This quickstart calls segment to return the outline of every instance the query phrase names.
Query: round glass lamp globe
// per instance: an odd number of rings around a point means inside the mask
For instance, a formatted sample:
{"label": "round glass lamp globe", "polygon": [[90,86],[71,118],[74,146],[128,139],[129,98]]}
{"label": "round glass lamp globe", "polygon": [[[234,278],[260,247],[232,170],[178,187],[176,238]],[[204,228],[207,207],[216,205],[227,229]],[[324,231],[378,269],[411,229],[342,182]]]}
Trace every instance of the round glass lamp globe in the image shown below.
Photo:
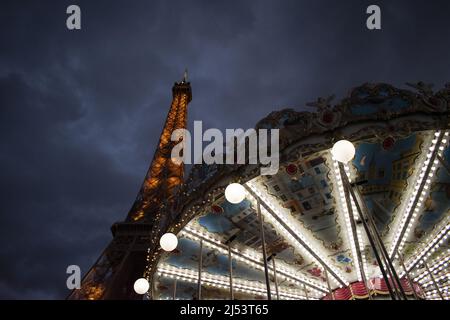
{"label": "round glass lamp globe", "polygon": [[160,245],[163,250],[168,252],[172,251],[177,247],[178,241],[178,240],[175,234],[171,233],[165,233],[160,239]]}
{"label": "round glass lamp globe", "polygon": [[349,141],[345,140],[340,140],[334,144],[332,149],[331,152],[334,158],[338,161],[342,163],[347,163],[353,159],[355,155],[355,148],[353,144]]}
{"label": "round glass lamp globe", "polygon": [[229,184],[225,190],[225,197],[228,202],[235,204],[237,204],[241,202],[245,199],[245,189],[241,184],[237,183],[231,183],[233,184]]}
{"label": "round glass lamp globe", "polygon": [[134,289],[137,294],[141,294],[142,295],[148,292],[149,288],[149,282],[144,278],[140,278],[136,280],[134,284]]}

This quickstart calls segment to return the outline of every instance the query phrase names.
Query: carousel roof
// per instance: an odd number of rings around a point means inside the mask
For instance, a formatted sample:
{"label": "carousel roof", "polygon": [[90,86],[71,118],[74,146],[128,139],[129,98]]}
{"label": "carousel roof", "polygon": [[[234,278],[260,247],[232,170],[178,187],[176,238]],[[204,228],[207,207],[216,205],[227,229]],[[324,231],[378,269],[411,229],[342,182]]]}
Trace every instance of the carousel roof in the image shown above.
{"label": "carousel roof", "polygon": [[[366,84],[351,91],[349,96],[336,105],[331,105],[332,97],[307,105],[316,108],[315,112],[298,112],[288,109],[272,113],[257,124],[257,128],[279,128],[281,161],[278,173],[271,176],[261,176],[257,165],[209,166],[195,166],[183,188],[179,211],[170,223],[169,230],[177,234],[179,241],[177,249],[170,253],[159,252],[157,258],[151,257],[149,261],[153,276],[153,299],[172,299],[174,282],[177,278],[176,299],[196,299],[198,292],[199,262],[202,251],[201,265],[202,299],[229,299],[230,252],[234,299],[265,299],[267,294],[260,231],[257,209],[259,203],[263,222],[272,296],[276,294],[273,259],[275,261],[279,299],[330,299],[330,288],[334,291],[333,298],[367,298],[369,289],[374,294],[386,294],[386,288],[354,201],[344,196],[342,172],[330,151],[335,141],[343,139],[351,141],[356,147],[356,157],[343,168],[374,222],[407,292],[413,291],[398,258],[404,258],[404,263],[422,297],[432,299],[440,293],[448,298],[448,261],[450,257],[448,238],[450,227],[450,161],[449,134],[450,86],[434,93],[425,83],[413,85],[415,91],[401,90],[385,84]],[[231,182],[240,182],[246,188],[246,199],[238,204],[229,203],[224,196],[224,189]],[[440,288],[438,293],[423,263],[428,266]],[[368,287],[362,282],[367,277]]]}

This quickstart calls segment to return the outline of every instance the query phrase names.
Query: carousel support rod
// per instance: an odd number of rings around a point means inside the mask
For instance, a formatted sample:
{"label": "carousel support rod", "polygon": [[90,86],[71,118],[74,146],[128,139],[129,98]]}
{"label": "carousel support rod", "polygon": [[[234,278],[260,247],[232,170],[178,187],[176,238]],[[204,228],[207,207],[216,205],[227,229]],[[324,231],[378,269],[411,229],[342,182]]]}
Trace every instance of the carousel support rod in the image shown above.
{"label": "carousel support rod", "polygon": [[368,214],[369,211],[359,191],[359,187],[356,187],[356,192],[359,197],[360,198],[367,216],[369,223],[369,225],[372,229],[375,235],[375,239],[381,249],[381,252],[384,259],[389,267],[388,270],[393,280],[397,282],[396,290],[397,292],[397,286],[401,294],[406,301],[407,297],[405,293],[399,277],[397,272],[384,244],[380,234],[377,228],[374,220],[372,215]]}
{"label": "carousel support rod", "polygon": [[202,266],[202,260],[203,244],[203,240],[200,240],[199,258],[198,269],[198,286],[197,290],[198,294],[198,300],[201,300],[201,288],[202,284],[201,284]]}
{"label": "carousel support rod", "polygon": [[173,300],[176,300],[176,296],[177,284],[177,280],[175,277],[173,287]]}
{"label": "carousel support rod", "polygon": [[228,239],[225,243],[228,247],[228,252],[229,270],[229,274],[230,292],[230,300],[234,300],[233,283],[232,260],[231,247],[231,242],[235,240],[236,239],[236,235],[233,235],[232,237]]}
{"label": "carousel support rod", "polygon": [[307,289],[305,284],[303,284],[303,288],[305,293],[306,300],[309,300],[308,293]]}
{"label": "carousel support rod", "polygon": [[[372,216],[368,213],[369,211],[364,200],[360,194],[358,186],[355,186],[356,193],[354,198],[355,204],[357,200],[356,194],[361,201],[364,211],[369,223],[369,226],[372,230],[375,237],[375,241],[377,242],[378,246],[381,250],[382,257],[385,262],[386,267],[391,278],[394,284],[394,288],[400,298],[400,294],[407,301],[407,297],[405,293],[399,277],[386,249],[386,248],[379,233],[374,220]],[[395,285],[396,281],[397,285]]]}
{"label": "carousel support rod", "polygon": [[403,297],[403,299],[407,300],[407,298],[400,280],[397,274],[387,253],[387,251],[383,250],[382,243],[381,239],[378,239],[377,233],[375,228],[375,232],[376,236],[375,238],[381,248],[381,256],[388,272],[389,278],[392,279],[392,284],[396,293],[399,298]]}
{"label": "carousel support rod", "polygon": [[271,300],[270,283],[268,268],[267,263],[267,255],[266,251],[265,238],[263,222],[262,218],[260,201],[261,200],[257,199],[257,213],[260,224],[260,233],[262,245],[263,257],[265,276],[267,290],[267,294],[268,300]]}
{"label": "carousel support rod", "polygon": [[415,288],[414,284],[406,267],[404,263],[403,255],[399,252],[397,250],[399,261],[402,267],[403,268],[408,281],[412,289],[414,297],[417,301],[419,299],[416,291]]}
{"label": "carousel support rod", "polygon": [[329,280],[328,273],[325,267],[323,267],[327,283],[327,285],[331,299],[334,300],[335,300],[334,294],[331,288]]}
{"label": "carousel support rod", "polygon": [[370,300],[372,300],[372,296],[369,289],[367,279],[365,274],[363,260],[360,248],[360,245],[357,232],[357,228],[356,223],[354,217],[354,213],[352,208],[350,195],[348,189],[345,193],[345,198],[349,215],[350,224],[352,231],[353,235],[353,239],[352,239],[355,243],[355,247],[357,256],[357,260],[360,271],[361,278],[368,293],[369,299]]}
{"label": "carousel support rod", "polygon": [[388,263],[385,256],[381,252],[381,257],[388,274],[388,279],[393,288],[397,297],[398,297],[400,301],[402,297],[399,291],[398,286],[389,267]]}
{"label": "carousel support rod", "polygon": [[430,270],[426,261],[424,261],[424,265],[432,281],[435,288],[441,299],[442,300],[444,300],[443,294],[442,293],[434,277],[434,276]]}
{"label": "carousel support rod", "polygon": [[[375,235],[375,241],[378,245],[378,249],[379,247],[381,252],[381,257],[384,263],[384,265],[387,271],[389,279],[390,280],[392,281],[392,285],[396,295],[400,299],[403,297],[406,301],[407,299],[400,281],[397,276],[396,278],[393,272],[395,272],[386,251],[383,251],[382,247],[382,243],[381,241],[377,236],[376,228],[375,231],[373,227],[370,222],[370,218],[368,218],[369,223],[369,227]],[[366,216],[370,217],[370,214]]]}
{"label": "carousel support rod", "polygon": [[407,297],[397,272],[396,271],[395,267],[393,265],[392,261],[387,253],[387,252],[379,235],[377,229],[375,229],[376,238],[380,244],[382,255],[386,265],[388,266],[388,271],[391,278],[392,280],[393,278],[394,287],[399,297],[402,296],[407,301]]}
{"label": "carousel support rod", "polygon": [[272,254],[268,259],[269,261],[272,260],[272,264],[274,276],[274,281],[275,287],[277,298],[277,300],[280,300],[278,284],[277,277],[277,273],[275,259],[275,254]]}
{"label": "carousel support rod", "polygon": [[350,193],[354,199],[358,214],[362,223],[371,247],[372,247],[374,254],[381,272],[391,297],[393,300],[397,300],[394,291],[393,291],[388,277],[384,268],[383,263],[380,256],[374,240],[371,234],[370,230],[364,217],[362,214],[362,211],[351,187],[349,189],[349,182],[342,163],[339,162],[339,166],[344,187],[350,191]]}
{"label": "carousel support rod", "polygon": [[231,247],[230,243],[229,245],[228,243],[228,247],[229,265],[229,273],[230,291],[230,300],[234,300],[233,287],[233,281],[232,264]]}
{"label": "carousel support rod", "polygon": [[446,170],[449,175],[450,175],[450,166],[446,160],[444,158],[438,154],[437,157],[438,159]]}

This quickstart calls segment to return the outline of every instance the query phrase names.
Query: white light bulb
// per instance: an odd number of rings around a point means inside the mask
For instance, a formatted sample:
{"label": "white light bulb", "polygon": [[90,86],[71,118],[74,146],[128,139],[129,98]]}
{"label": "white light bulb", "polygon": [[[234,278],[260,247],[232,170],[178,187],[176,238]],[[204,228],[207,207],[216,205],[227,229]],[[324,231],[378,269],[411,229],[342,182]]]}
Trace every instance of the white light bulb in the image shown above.
{"label": "white light bulb", "polygon": [[141,279],[137,279],[134,284],[134,289],[137,294],[141,294],[142,295],[146,293],[149,289],[149,282],[144,278],[139,278]]}
{"label": "white light bulb", "polygon": [[225,191],[225,196],[226,200],[230,202],[230,203],[237,204],[241,202],[245,199],[245,189],[241,184],[237,183],[233,183],[229,185],[228,185]]}
{"label": "white light bulb", "polygon": [[165,233],[160,239],[160,245],[163,250],[168,252],[172,251],[177,247],[178,241],[177,236],[172,233]]}
{"label": "white light bulb", "polygon": [[355,148],[353,144],[349,141],[345,140],[340,140],[334,144],[332,149],[331,152],[334,158],[338,161],[343,163],[347,163],[354,158],[355,154]]}

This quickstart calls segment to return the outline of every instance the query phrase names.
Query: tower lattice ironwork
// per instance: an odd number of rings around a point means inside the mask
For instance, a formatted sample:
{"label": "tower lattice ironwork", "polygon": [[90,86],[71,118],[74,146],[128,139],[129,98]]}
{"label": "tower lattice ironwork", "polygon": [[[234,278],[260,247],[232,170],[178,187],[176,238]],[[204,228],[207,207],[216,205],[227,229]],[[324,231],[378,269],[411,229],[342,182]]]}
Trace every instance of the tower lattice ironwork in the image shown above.
{"label": "tower lattice ironwork", "polygon": [[113,239],[83,278],[80,289],[74,289],[67,299],[87,299],[91,300],[106,299],[139,299],[143,297],[136,294],[133,289],[133,284],[135,280],[143,276],[146,266],[147,252],[156,245],[160,235],[161,225],[167,223],[176,205],[177,193],[184,180],[184,165],[174,163],[171,159],[171,153],[173,146],[179,142],[171,139],[172,134],[175,130],[186,128],[187,120],[187,107],[192,98],[191,88],[185,72],[183,80],[175,83],[172,89],[173,99],[152,161],[136,199],[124,221],[113,224],[111,228]]}

